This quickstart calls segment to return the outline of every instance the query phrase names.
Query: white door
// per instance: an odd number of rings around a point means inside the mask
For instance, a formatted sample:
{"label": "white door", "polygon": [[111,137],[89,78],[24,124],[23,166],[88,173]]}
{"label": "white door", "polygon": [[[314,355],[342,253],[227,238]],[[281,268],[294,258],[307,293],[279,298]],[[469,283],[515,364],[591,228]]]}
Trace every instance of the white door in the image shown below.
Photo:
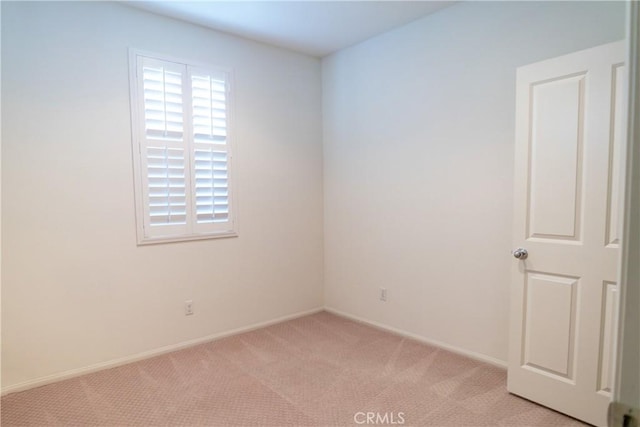
{"label": "white door", "polygon": [[508,388],[511,392],[595,425],[606,425],[607,406],[611,399],[613,356],[617,314],[618,232],[621,157],[625,133],[624,88],[626,84],[623,42],[616,42],[522,67],[517,70],[514,247],[526,249],[528,256],[513,260],[508,375]]}

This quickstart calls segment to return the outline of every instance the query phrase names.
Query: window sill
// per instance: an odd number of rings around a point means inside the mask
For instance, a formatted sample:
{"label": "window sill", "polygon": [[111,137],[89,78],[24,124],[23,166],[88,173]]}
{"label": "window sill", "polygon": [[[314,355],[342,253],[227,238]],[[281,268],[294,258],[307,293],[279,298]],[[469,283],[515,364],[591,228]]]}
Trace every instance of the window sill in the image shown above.
{"label": "window sill", "polygon": [[138,239],[137,246],[144,246],[158,244],[180,242],[203,240],[226,238],[238,237],[238,233],[235,231],[227,231],[221,232],[202,234],[179,236],[174,236],[158,237]]}

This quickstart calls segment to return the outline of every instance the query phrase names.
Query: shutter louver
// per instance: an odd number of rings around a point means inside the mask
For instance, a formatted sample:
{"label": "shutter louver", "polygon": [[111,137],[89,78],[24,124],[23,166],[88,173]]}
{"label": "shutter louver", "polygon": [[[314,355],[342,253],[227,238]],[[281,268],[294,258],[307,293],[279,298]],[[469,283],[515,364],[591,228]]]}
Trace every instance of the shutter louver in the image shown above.
{"label": "shutter louver", "polygon": [[213,151],[213,149],[195,149],[195,183],[197,223],[226,222],[229,220],[229,204],[228,181],[228,173],[227,168],[228,160],[226,152]]}
{"label": "shutter louver", "polygon": [[147,147],[148,188],[148,203],[151,226],[177,224],[186,224],[186,218],[185,158],[183,149],[172,149],[164,147]]}
{"label": "shutter louver", "polygon": [[181,73],[167,70],[163,67],[154,67],[144,66],[143,72],[144,107],[145,117],[145,132],[147,137],[167,139],[183,139],[183,108],[182,77]]}
{"label": "shutter louver", "polygon": [[207,76],[192,75],[192,82],[193,124],[194,142],[225,144],[227,135],[227,108],[226,97],[227,86],[224,76]]}

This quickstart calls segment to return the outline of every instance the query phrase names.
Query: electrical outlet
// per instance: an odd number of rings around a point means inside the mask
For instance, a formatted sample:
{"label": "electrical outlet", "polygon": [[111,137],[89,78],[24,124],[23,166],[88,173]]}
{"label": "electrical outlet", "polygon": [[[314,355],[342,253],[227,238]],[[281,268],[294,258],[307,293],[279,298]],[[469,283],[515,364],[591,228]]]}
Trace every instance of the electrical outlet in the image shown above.
{"label": "electrical outlet", "polygon": [[184,307],[185,315],[193,315],[194,313],[193,301],[191,300],[186,300],[185,303]]}
{"label": "electrical outlet", "polygon": [[387,289],[385,288],[380,288],[380,300],[384,302],[388,301],[387,300]]}

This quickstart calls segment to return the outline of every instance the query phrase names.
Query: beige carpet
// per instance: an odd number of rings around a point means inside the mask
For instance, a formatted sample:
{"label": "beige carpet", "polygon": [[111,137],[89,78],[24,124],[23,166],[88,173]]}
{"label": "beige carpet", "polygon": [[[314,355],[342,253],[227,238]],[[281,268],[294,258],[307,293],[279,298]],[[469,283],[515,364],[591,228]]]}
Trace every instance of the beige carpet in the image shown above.
{"label": "beige carpet", "polygon": [[581,426],[579,422],[507,393],[505,388],[506,374],[504,370],[348,320],[324,312],[139,362],[3,397],[1,403],[1,426],[190,426],[330,426],[385,425],[436,426]]}

